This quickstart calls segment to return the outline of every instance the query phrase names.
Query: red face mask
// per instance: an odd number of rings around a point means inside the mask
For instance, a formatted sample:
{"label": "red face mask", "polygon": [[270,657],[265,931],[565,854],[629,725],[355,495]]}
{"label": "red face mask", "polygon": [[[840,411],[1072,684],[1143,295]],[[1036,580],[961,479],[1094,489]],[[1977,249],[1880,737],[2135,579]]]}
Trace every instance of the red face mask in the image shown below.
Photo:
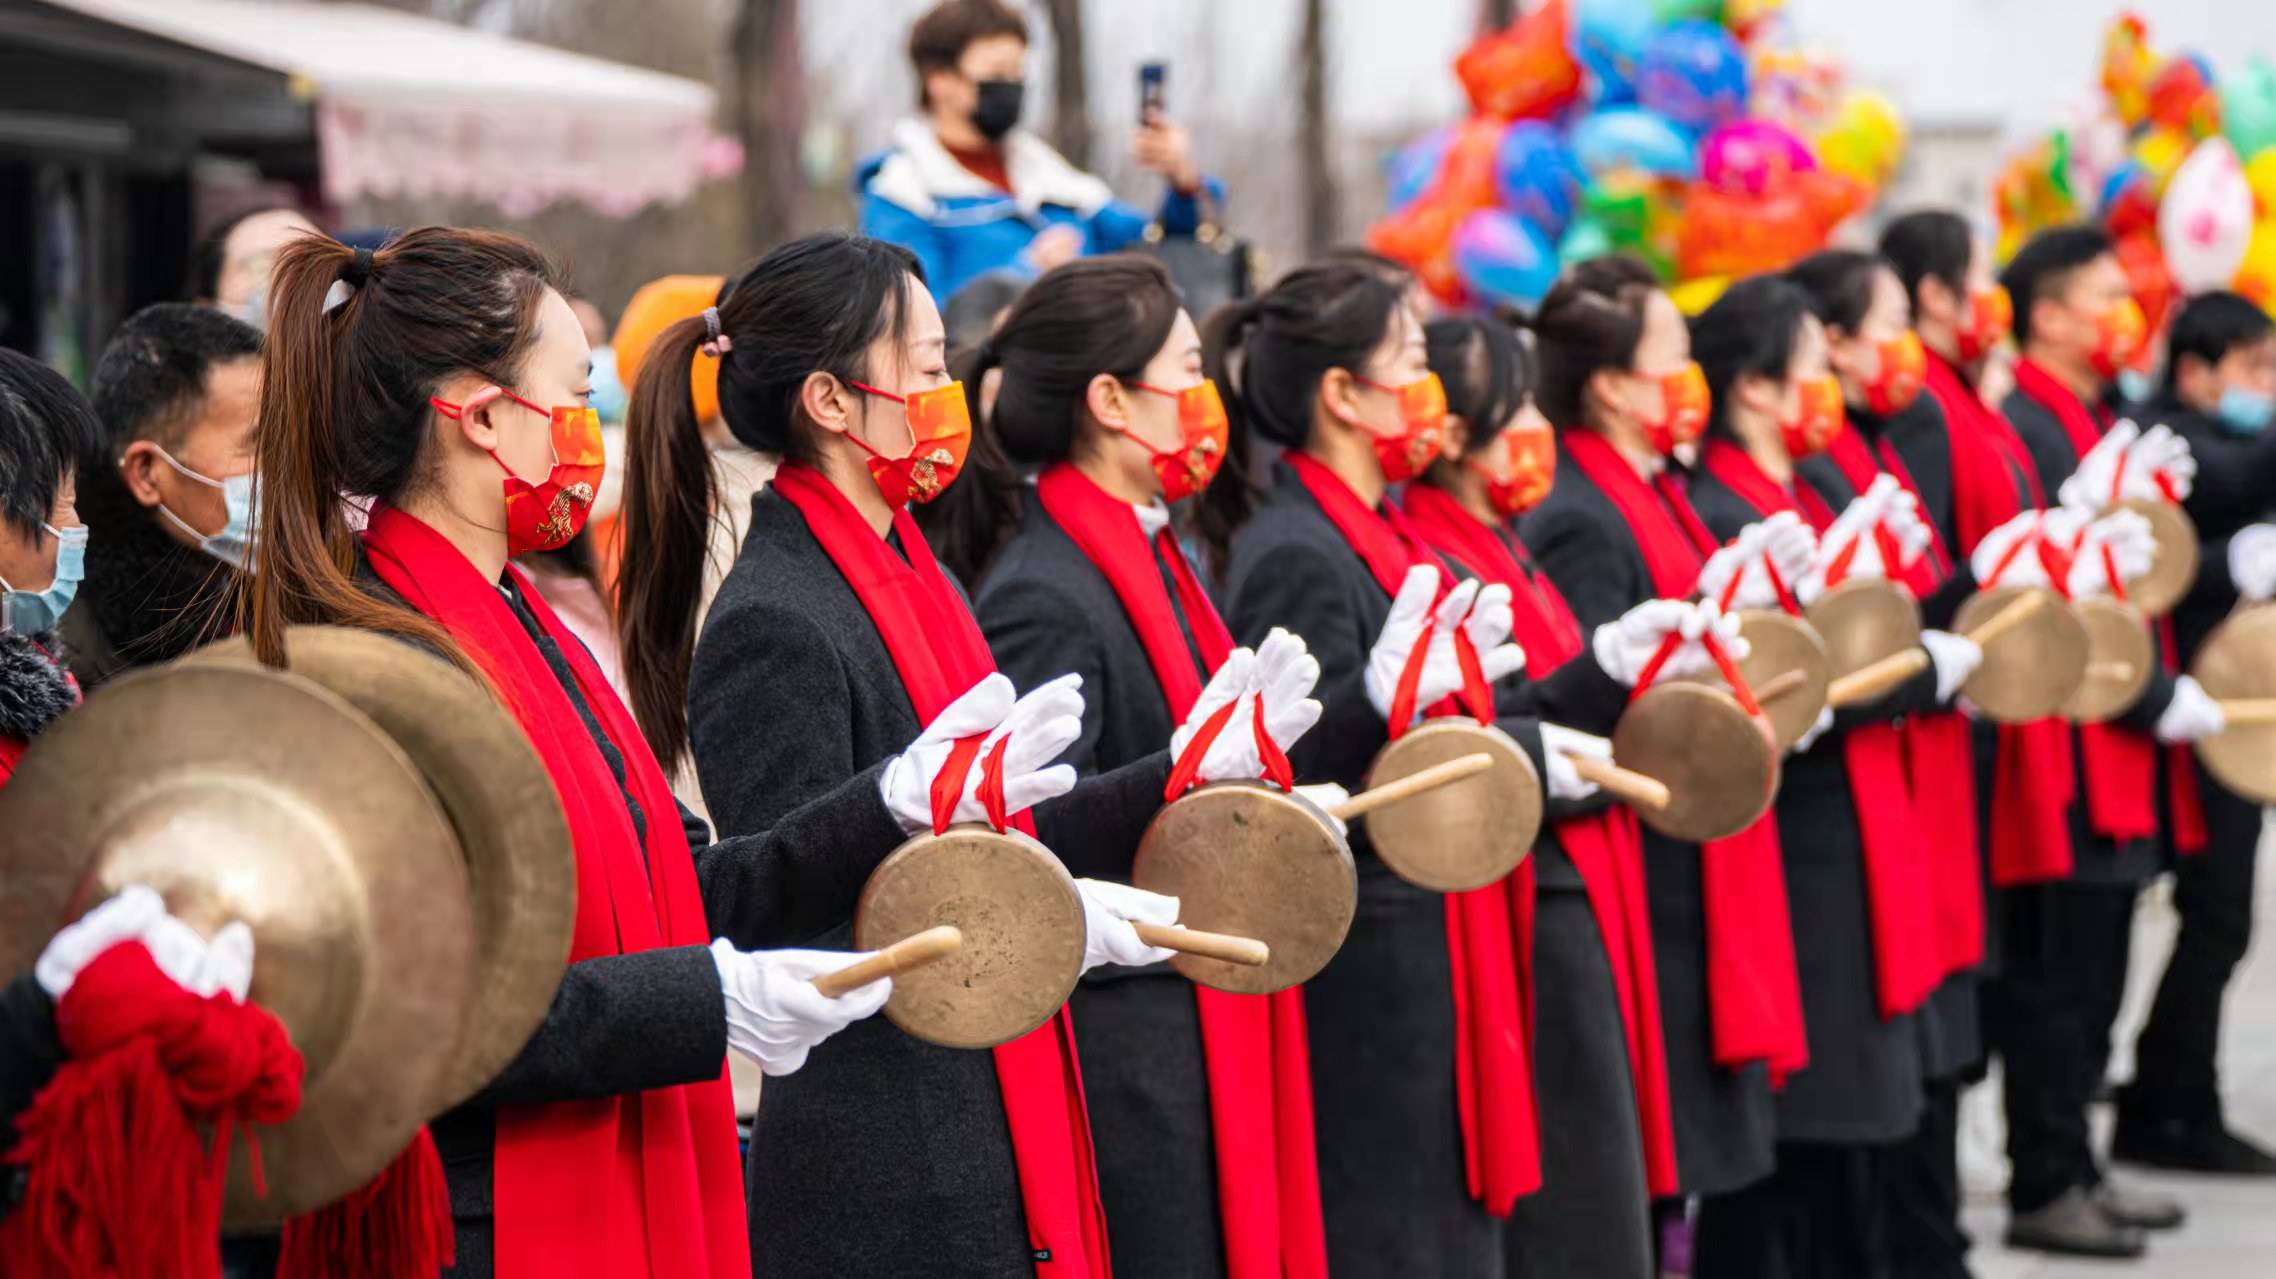
{"label": "red face mask", "polygon": [[1503,518],[1512,518],[1538,505],[1553,488],[1556,459],[1555,433],[1549,426],[1529,423],[1508,428],[1485,450],[1491,463],[1472,457],[1465,462],[1486,481],[1489,502]]}
{"label": "red face mask", "polygon": [[1959,356],[1963,362],[1972,362],[1989,354],[2011,331],[2013,323],[2013,305],[2011,295],[2004,287],[1995,285],[1989,288],[1971,291],[1966,302],[1966,312],[1956,334]]}
{"label": "red face mask", "polygon": [[1911,405],[1923,389],[1926,369],[1925,351],[1916,333],[1910,329],[1875,345],[1880,367],[1876,376],[1865,388],[1866,406],[1877,417],[1888,417],[1900,412]]}
{"label": "red face mask", "polygon": [[850,431],[846,437],[870,455],[866,464],[882,496],[894,510],[931,501],[955,481],[969,453],[972,431],[968,405],[961,382],[953,382],[906,397],[856,382],[848,383],[856,390],[903,405],[912,443],[907,455],[888,458]]}
{"label": "red face mask", "polygon": [[1139,382],[1129,383],[1137,389],[1176,400],[1181,443],[1171,450],[1155,450],[1125,429],[1120,432],[1148,449],[1150,462],[1162,485],[1164,501],[1174,503],[1207,487],[1223,463],[1229,439],[1229,421],[1214,380],[1205,379],[1197,385],[1174,391]]}
{"label": "red face mask", "polygon": [[557,549],[572,540],[584,527],[605,471],[605,456],[597,412],[585,405],[545,407],[502,388],[485,388],[461,406],[432,397],[429,402],[447,417],[459,421],[467,411],[501,398],[548,416],[553,462],[545,481],[534,484],[519,476],[493,449],[489,455],[506,474],[503,485],[509,556]]}
{"label": "red face mask", "polygon": [[2122,299],[2101,313],[2097,322],[2097,344],[2090,357],[2094,368],[2105,379],[2113,378],[2140,354],[2147,340],[2147,320],[2138,304],[2131,297]]}
{"label": "red face mask", "polygon": [[1661,457],[1672,456],[1678,446],[1695,443],[1704,432],[1711,406],[1711,394],[1701,366],[1695,361],[1688,361],[1678,369],[1655,378],[1661,393],[1661,409],[1657,420],[1647,420],[1642,423],[1649,446]]}
{"label": "red face mask", "polygon": [[1372,435],[1374,447],[1388,483],[1398,484],[1417,476],[1440,454],[1443,443],[1447,403],[1443,385],[1436,373],[1426,373],[1421,379],[1394,387],[1355,374],[1363,385],[1394,395],[1398,402],[1403,430],[1394,435]]}
{"label": "red face mask", "polygon": [[1781,423],[1781,431],[1789,456],[1798,460],[1824,451],[1846,426],[1843,397],[1838,379],[1830,374],[1802,379],[1799,385],[1799,407],[1795,419]]}

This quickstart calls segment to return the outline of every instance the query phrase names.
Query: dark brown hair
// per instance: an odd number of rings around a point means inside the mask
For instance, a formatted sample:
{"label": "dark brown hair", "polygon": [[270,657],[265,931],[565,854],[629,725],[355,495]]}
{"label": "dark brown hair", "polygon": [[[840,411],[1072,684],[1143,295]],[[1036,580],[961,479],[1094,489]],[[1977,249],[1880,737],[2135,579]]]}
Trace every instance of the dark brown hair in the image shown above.
{"label": "dark brown hair", "polygon": [[1586,425],[1586,384],[1597,371],[1630,368],[1643,334],[1647,301],[1663,287],[1657,275],[1641,261],[1621,254],[1587,260],[1571,268],[1546,296],[1534,319],[1539,371],[1537,398],[1541,410],[1560,431]]}
{"label": "dark brown hair", "polygon": [[907,51],[916,75],[920,107],[931,107],[924,80],[931,72],[956,69],[967,47],[983,39],[1007,36],[1029,42],[1028,26],[1020,13],[997,0],[946,0],[925,13],[912,28]]}

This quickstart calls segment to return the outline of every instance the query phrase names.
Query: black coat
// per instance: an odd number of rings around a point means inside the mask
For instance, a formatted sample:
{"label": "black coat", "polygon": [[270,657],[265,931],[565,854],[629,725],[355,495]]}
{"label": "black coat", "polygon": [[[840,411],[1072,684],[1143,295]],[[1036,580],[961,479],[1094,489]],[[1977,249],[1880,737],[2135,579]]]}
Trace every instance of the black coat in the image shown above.
{"label": "black coat", "polygon": [[229,590],[235,570],[169,534],[158,513],[141,505],[125,487],[115,464],[81,466],[76,497],[77,513],[90,530],[85,579],[59,630],[73,655],[74,672],[90,691],[134,668],[172,659],[229,632]]}
{"label": "black coat", "polygon": [[[1745,1186],[1770,1172],[1774,1161],[1775,1121],[1767,1074],[1760,1064],[1731,1072],[1713,1060],[1706,982],[1704,898],[1698,845],[1672,840],[1646,827],[1642,835],[1680,1184],[1685,1193],[1722,1193]],[[1520,523],[1524,541],[1566,600],[1585,631],[1614,620],[1633,607],[1658,595],[1635,537],[1618,510],[1568,455],[1560,454],[1553,491]]]}
{"label": "black coat", "polygon": [[2211,631],[2235,608],[2239,598],[2228,568],[2229,539],[2247,526],[2276,518],[2276,430],[2248,436],[2231,433],[2210,418],[2161,395],[2142,406],[2139,420],[2145,428],[2164,424],[2189,443],[2199,468],[2191,492],[2183,504],[2199,534],[2201,553],[2199,570],[2191,591],[2172,613],[2176,642],[2184,670]]}
{"label": "black coat", "polygon": [[[1949,428],[1937,399],[1923,392],[1905,410],[1885,419],[1854,408],[1849,410],[1851,426],[1875,449],[1877,462],[1882,441],[1892,445],[1919,497],[1924,521],[1930,524],[1951,560],[1951,572],[1935,592],[1920,602],[1924,626],[1948,630],[1959,607],[1977,588],[1958,532],[1954,494]],[[1820,471],[1805,469],[1815,483]],[[1814,458],[1805,468],[1816,466]]]}
{"label": "black coat", "polygon": [[[815,1048],[805,1070],[772,1081],[757,1118],[746,1172],[757,1272],[788,1276],[894,1274],[1031,1275],[1034,1263],[992,1054],[937,1047],[873,1017]],[[764,830],[789,810],[904,751],[922,729],[896,668],[861,602],[790,502],[770,490],[754,498],[750,531],[705,620],[690,676],[690,729],[695,761],[711,816],[725,832]],[[1040,836],[1077,876],[1108,875],[1125,866],[1168,781],[1167,751],[1087,782],[1034,810]],[[852,916],[862,883],[892,847],[842,842],[829,859],[828,885],[801,899],[799,917],[731,935],[739,945],[850,946]]]}

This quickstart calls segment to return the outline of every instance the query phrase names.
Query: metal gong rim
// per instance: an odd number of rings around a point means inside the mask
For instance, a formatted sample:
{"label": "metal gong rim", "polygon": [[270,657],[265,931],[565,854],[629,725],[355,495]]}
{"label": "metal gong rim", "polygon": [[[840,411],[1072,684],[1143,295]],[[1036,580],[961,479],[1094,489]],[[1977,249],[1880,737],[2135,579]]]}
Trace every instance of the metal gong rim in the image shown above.
{"label": "metal gong rim", "polygon": [[1395,874],[1415,885],[1438,892],[1466,892],[1499,881],[1525,860],[1539,832],[1545,800],[1538,776],[1522,749],[1500,729],[1465,719],[1445,718],[1421,724],[1384,747],[1371,766],[1366,786],[1374,788],[1466,755],[1483,752],[1494,757],[1493,766],[1481,773],[1370,812],[1363,818],[1371,848]]}
{"label": "metal gong rim", "polygon": [[1664,835],[1691,843],[1702,843],[1736,834],[1751,825],[1768,810],[1778,781],[1778,757],[1765,722],[1747,714],[1729,693],[1688,681],[1655,684],[1633,701],[1618,723],[1612,737],[1614,760],[1620,766],[1657,779],[1668,787],[1673,799],[1665,810],[1637,809],[1640,819]]}
{"label": "metal gong rim", "polygon": [[[1783,752],[1814,726],[1826,703],[1832,674],[1825,644],[1810,623],[1777,610],[1745,610],[1740,613],[1742,637],[1748,642],[1749,655],[1738,663],[1743,678],[1758,695],[1773,680],[1794,672],[1802,673],[1803,683],[1793,690],[1762,705],[1773,731],[1777,749]],[[1686,677],[1687,681],[1723,687],[1719,676],[1712,672]]]}
{"label": "metal gong rim", "polygon": [[1851,578],[1825,592],[1805,609],[1805,618],[1823,643],[1831,678],[1841,678],[1918,644],[1921,627],[1919,604],[1905,587],[1883,578]]}
{"label": "metal gong rim", "polygon": [[1356,908],[1356,870],[1348,845],[1326,814],[1305,799],[1259,782],[1231,781],[1202,786],[1163,807],[1145,831],[1136,854],[1131,881],[1138,887],[1180,898],[1180,923],[1189,928],[1256,938],[1270,946],[1270,961],[1258,968],[1180,953],[1172,965],[1194,982],[1237,994],[1268,994],[1308,981],[1334,956],[1348,934]]}
{"label": "metal gong rim", "polygon": [[224,1223],[258,1228],[322,1206],[364,1184],[396,1157],[430,1116],[453,1062],[471,1004],[475,950],[465,871],[450,826],[409,760],[369,719],[313,683],[274,671],[174,665],[120,677],[40,736],[0,795],[0,967],[21,973],[56,929],[131,882],[157,888],[175,914],[208,934],[231,918],[245,921],[256,935],[251,1001],[277,1014],[305,1059],[302,1106],[291,1120],[256,1131],[269,1195],[253,1196],[243,1128],[234,1136]]}
{"label": "metal gong rim", "polygon": [[[2088,663],[2080,685],[2062,707],[2062,714],[2079,723],[2105,722],[2128,709],[2138,701],[2148,685],[2158,657],[2147,619],[2129,604],[2103,597],[2090,597],[2072,604],[2088,636]],[[2122,679],[2106,672],[2121,664],[2128,670]]]}
{"label": "metal gong rim", "polygon": [[[2276,697],[2276,605],[2265,604],[2241,609],[2222,622],[2199,649],[2191,673],[2211,696],[2219,700]],[[2234,792],[2262,804],[2276,804],[2276,723],[2235,723],[2222,732],[2196,742],[2197,755],[2214,777]]]}
{"label": "metal gong rim", "polygon": [[[373,632],[344,627],[304,626],[287,630],[287,669],[338,695],[372,720],[409,756],[443,805],[463,849],[477,925],[478,975],[467,1033],[437,1108],[446,1110],[485,1086],[519,1053],[549,1008],[562,978],[575,924],[577,868],[573,844],[558,795],[526,735],[494,697],[450,663],[401,641]],[[240,637],[191,653],[186,662],[256,663],[249,644]]]}
{"label": "metal gong rim", "polygon": [[939,924],[962,930],[963,948],[942,960],[896,975],[884,1014],[908,1034],[946,1047],[985,1048],[1013,1040],[1041,1025],[1064,1005],[1081,973],[1085,950],[1084,907],[1072,877],[1049,849],[1020,831],[999,832],[974,824],[954,826],[942,834],[923,833],[901,844],[871,875],[857,905],[853,938],[858,949],[874,950]]}
{"label": "metal gong rim", "polygon": [[2134,498],[2118,504],[2119,508],[2139,512],[2149,523],[2156,549],[2149,571],[2126,582],[2128,601],[2150,619],[2166,615],[2184,598],[2194,583],[2200,562],[2200,538],[2191,519],[2178,504]]}
{"label": "metal gong rim", "polygon": [[[2058,714],[2084,678],[2090,652],[2086,627],[2074,612],[2050,592],[2050,600],[2030,616],[1983,647],[1983,662],[1963,686],[1962,693],[1989,718],[2000,723],[2024,723]],[[2046,588],[2002,586],[1983,590],[1964,601],[1955,616],[1953,630],[1963,635],[1991,619],[2021,594]]]}

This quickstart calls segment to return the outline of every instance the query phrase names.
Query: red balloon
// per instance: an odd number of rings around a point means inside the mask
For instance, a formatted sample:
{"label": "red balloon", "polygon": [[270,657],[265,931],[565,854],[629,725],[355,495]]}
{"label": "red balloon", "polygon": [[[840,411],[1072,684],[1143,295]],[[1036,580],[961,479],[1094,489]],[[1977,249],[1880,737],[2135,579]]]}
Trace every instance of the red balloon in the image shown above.
{"label": "red balloon", "polygon": [[2132,297],[2142,309],[2150,333],[2162,332],[2167,313],[2178,298],[2179,291],[2170,273],[2156,236],[2154,230],[2120,237],[2116,245],[2116,254],[2127,276]]}
{"label": "red balloon", "polygon": [[1576,99],[1582,90],[1582,68],[1570,52],[1570,18],[1568,0],[1553,0],[1500,32],[1482,36],[1459,56],[1454,68],[1477,111],[1507,119],[1547,117]]}
{"label": "red balloon", "polygon": [[1467,298],[1451,253],[1454,229],[1473,212],[1494,206],[1496,197],[1494,171],[1497,146],[1507,123],[1491,117],[1473,116],[1459,126],[1434,181],[1422,194],[1369,229],[1368,246],[1409,266],[1432,294],[1450,305],[1460,305]]}
{"label": "red balloon", "polygon": [[1791,185],[1757,197],[1732,195],[1697,182],[1686,189],[1676,255],[1679,275],[1684,278],[1707,276],[1744,276],[1783,268],[1814,250],[1823,242],[1825,231],[1810,203]]}
{"label": "red balloon", "polygon": [[1864,184],[1851,177],[1829,170],[1815,170],[1794,174],[1790,182],[1819,228],[1821,238],[1870,203],[1870,193]]}

